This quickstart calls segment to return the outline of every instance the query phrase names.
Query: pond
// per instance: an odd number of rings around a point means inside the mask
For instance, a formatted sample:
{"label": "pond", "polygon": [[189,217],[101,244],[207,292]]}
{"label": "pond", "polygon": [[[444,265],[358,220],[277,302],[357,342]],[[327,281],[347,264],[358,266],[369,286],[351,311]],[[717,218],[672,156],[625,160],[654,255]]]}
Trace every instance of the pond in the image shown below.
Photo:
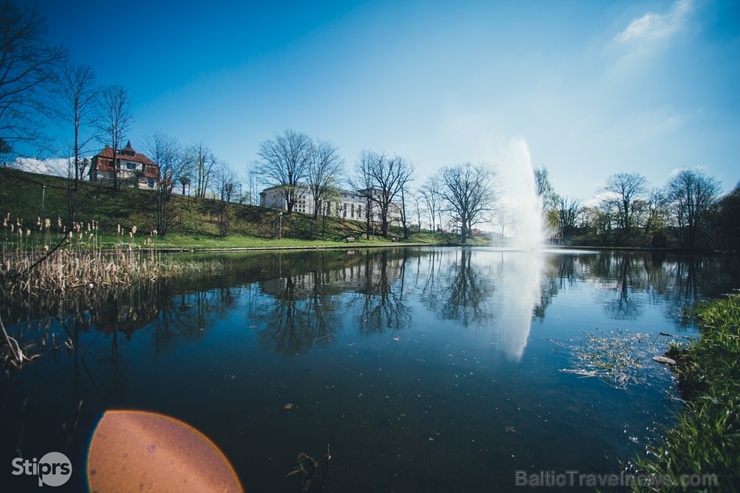
{"label": "pond", "polygon": [[[22,306],[1,307],[8,332],[40,356],[19,370],[2,376],[0,463],[7,465],[17,456],[39,458],[53,450],[69,456],[73,469],[69,491],[86,490],[85,465],[92,434],[104,411],[114,409],[149,410],[181,420],[208,436],[229,460],[247,492],[298,492],[299,475],[285,476],[296,468],[299,452],[320,460],[330,447],[332,460],[325,492],[467,492],[515,490],[516,475],[572,471],[587,474],[620,473],[624,462],[658,438],[680,405],[670,370],[650,359],[665,352],[669,343],[696,335],[689,310],[696,300],[718,296],[740,286],[740,271],[736,258],[716,256],[680,258],[665,254],[574,251],[520,252],[489,248],[400,248],[220,255],[224,272],[209,278],[169,280],[116,290],[90,289],[69,298],[49,296]],[[9,465],[0,479],[15,491],[37,491],[33,477],[11,475]]]}

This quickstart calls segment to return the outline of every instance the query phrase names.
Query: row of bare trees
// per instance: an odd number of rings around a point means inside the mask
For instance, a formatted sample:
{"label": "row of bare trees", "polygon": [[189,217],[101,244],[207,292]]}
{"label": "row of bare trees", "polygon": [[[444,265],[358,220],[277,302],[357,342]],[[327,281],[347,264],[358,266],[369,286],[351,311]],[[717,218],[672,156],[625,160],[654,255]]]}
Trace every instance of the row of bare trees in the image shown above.
{"label": "row of bare trees", "polygon": [[226,162],[219,160],[213,151],[203,142],[185,146],[175,138],[161,131],[156,131],[146,136],[144,144],[147,153],[160,169],[160,178],[157,190],[157,203],[158,211],[157,218],[158,232],[163,234],[168,231],[177,211],[168,206],[174,191],[179,189],[183,195],[189,194],[197,198],[212,197],[219,200],[217,206],[222,235],[227,235],[229,225],[228,204],[234,200],[244,201],[245,197],[237,197],[240,187],[240,180],[237,174]]}
{"label": "row of bare trees", "polygon": [[433,230],[436,220],[441,224],[443,214],[452,217],[459,226],[462,243],[466,242],[476,224],[491,220],[496,198],[496,175],[491,167],[483,165],[474,166],[469,163],[443,168],[438,174],[431,177],[416,191],[409,188],[414,179],[415,166],[405,157],[365,149],[357,159],[352,177],[344,179],[344,162],[336,146],[329,142],[311,138],[304,133],[286,130],[260,143],[258,153],[259,159],[253,166],[265,185],[279,189],[287,212],[292,213],[297,203],[308,193],[312,198],[314,219],[329,212],[327,204],[338,197],[342,189],[348,189],[365,201],[363,209],[367,236],[373,235],[374,223],[380,224],[380,235],[389,236],[391,223],[396,217],[400,221],[405,239],[409,236],[409,204],[415,204],[417,220],[420,227],[422,203],[427,206]]}
{"label": "row of bare trees", "polygon": [[[31,151],[41,155],[51,149],[51,140],[43,137],[41,131],[49,120],[70,129],[70,146],[59,153],[70,157],[67,171],[75,191],[89,173],[90,160],[83,158],[91,143],[108,144],[114,156],[118,154],[134,121],[130,99],[125,88],[119,85],[98,86],[94,69],[89,65],[73,63],[66,49],[47,42],[45,21],[36,11],[18,6],[11,0],[0,1],[0,155],[30,155]],[[407,202],[416,195],[408,186],[413,179],[414,166],[405,158],[372,151],[364,151],[357,162],[355,177],[350,180],[344,174],[344,162],[336,146],[329,142],[310,138],[305,134],[288,130],[260,144],[255,170],[267,184],[280,186],[290,213],[308,184],[315,218],[334,200],[342,187],[348,186],[367,200],[366,222],[380,221],[382,235],[388,235],[391,215],[398,214],[408,237]],[[203,199],[210,191],[228,203],[238,189],[238,178],[203,142],[184,147],[175,139],[161,132],[154,132],[145,141],[146,151],[160,167],[161,177],[158,187],[158,231],[167,232],[170,214],[167,209],[168,200],[176,187],[181,186],[182,191]],[[476,221],[476,206],[457,190],[475,169],[469,167],[456,178],[453,167],[438,178],[445,179],[447,211],[454,210],[465,235]],[[114,159],[113,188],[117,191],[121,187],[118,161]],[[443,208],[432,206],[432,217],[442,214]]]}
{"label": "row of bare trees", "polygon": [[689,250],[712,247],[731,247],[732,239],[738,239],[737,225],[726,219],[740,212],[734,197],[740,195],[739,188],[724,198],[720,197],[721,187],[716,179],[699,170],[682,169],[673,175],[663,187],[650,187],[646,178],[638,173],[617,173],[608,177],[605,186],[600,189],[600,200],[595,205],[583,206],[578,200],[557,196],[549,182],[546,168],[537,171],[538,192],[543,199],[549,224],[558,240],[566,243],[597,244],[608,246],[640,246],[663,247],[675,246]]}
{"label": "row of bare trees", "polygon": [[[39,156],[53,147],[42,131],[50,120],[70,131],[69,144],[62,154],[70,157],[67,171],[74,191],[88,175],[90,162],[83,157],[92,142],[109,145],[116,156],[134,121],[128,92],[120,85],[98,86],[93,67],[74,63],[65,48],[47,42],[45,21],[34,10],[18,6],[13,0],[0,0],[0,156],[29,155],[33,146]],[[363,151],[356,162],[354,177],[345,177],[344,161],[335,145],[289,129],[260,143],[254,170],[267,185],[280,187],[289,214],[306,191],[311,195],[315,220],[346,186],[364,198],[368,235],[373,222],[379,221],[382,235],[388,235],[391,218],[398,216],[408,237],[408,204],[416,204],[417,223],[421,224],[421,208],[426,208],[433,231],[442,225],[443,215],[454,221],[464,243],[476,224],[491,221],[495,213],[504,231],[506,211],[495,209],[496,187],[495,173],[488,166],[465,164],[444,168],[414,191],[410,189],[415,166],[405,158],[374,151]],[[607,179],[598,204],[586,207],[579,201],[555,194],[545,168],[535,171],[537,190],[543,200],[548,222],[560,241],[596,242],[607,245],[679,246],[690,249],[710,244],[709,237],[736,238],[737,189],[720,201],[720,183],[698,170],[683,170],[673,176],[664,187],[650,188],[645,177],[637,173],[616,173]],[[158,188],[158,230],[166,233],[172,214],[166,206],[176,186],[200,199],[211,194],[227,204],[237,195],[241,180],[203,142],[185,146],[162,132],[155,132],[145,141],[146,149],[162,170]],[[117,168],[113,173],[113,190],[122,186]],[[70,220],[74,214],[74,195],[70,189]]]}
{"label": "row of bare trees", "polygon": [[408,238],[408,230],[405,198],[408,191],[408,186],[413,179],[414,165],[404,158],[399,156],[389,156],[384,153],[365,150],[361,154],[356,165],[357,178],[352,183],[353,188],[366,202],[365,213],[367,236],[370,236],[373,211],[378,211],[381,228],[381,234],[387,236],[389,232],[390,215],[395,212],[399,215],[404,229],[404,236]]}
{"label": "row of bare trees", "polygon": [[325,203],[339,191],[344,162],[336,146],[330,142],[311,138],[307,134],[286,129],[282,134],[276,134],[273,138],[260,142],[258,150],[259,160],[254,163],[254,171],[261,177],[265,184],[278,187],[285,201],[287,212],[292,213],[295,206],[305,192],[305,188],[309,187],[313,202],[314,218],[317,218]]}

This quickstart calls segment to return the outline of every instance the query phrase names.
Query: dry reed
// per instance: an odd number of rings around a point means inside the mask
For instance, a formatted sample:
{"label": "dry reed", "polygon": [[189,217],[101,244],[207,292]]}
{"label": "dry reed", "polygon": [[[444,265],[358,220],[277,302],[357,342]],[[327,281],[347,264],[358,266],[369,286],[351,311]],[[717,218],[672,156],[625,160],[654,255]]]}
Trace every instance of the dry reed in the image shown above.
{"label": "dry reed", "polygon": [[99,226],[97,222],[75,223],[68,228],[58,218],[56,228],[52,228],[51,221],[38,219],[34,229],[24,226],[22,219],[13,220],[7,215],[3,218],[2,243],[0,250],[0,291],[5,298],[14,298],[18,296],[31,296],[43,292],[63,293],[70,290],[100,286],[126,285],[143,280],[153,280],[164,275],[172,275],[180,270],[172,260],[167,261],[159,254],[152,250],[143,251],[135,241],[137,228],[133,227],[128,231],[118,225],[116,246],[111,249],[103,249],[99,239]]}

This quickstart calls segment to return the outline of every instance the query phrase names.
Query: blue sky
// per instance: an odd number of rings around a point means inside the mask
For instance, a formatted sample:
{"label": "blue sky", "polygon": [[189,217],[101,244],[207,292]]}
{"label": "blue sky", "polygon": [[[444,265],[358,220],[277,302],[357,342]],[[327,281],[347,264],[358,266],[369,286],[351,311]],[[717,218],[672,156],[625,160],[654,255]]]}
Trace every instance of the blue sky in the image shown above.
{"label": "blue sky", "polygon": [[129,92],[136,121],[129,136],[137,150],[145,134],[160,129],[186,143],[203,142],[239,173],[255,158],[259,142],[289,128],[335,143],[340,149],[350,170],[363,148],[404,156],[417,166],[417,185],[442,166],[468,162],[487,162],[506,169],[506,148],[514,138],[526,139],[534,166],[546,165],[557,193],[587,201],[615,172],[640,172],[654,186],[662,186],[676,168],[698,168],[721,181],[724,192],[733,189],[740,176],[740,4],[734,0],[578,1],[380,1],[292,2],[182,1],[20,0],[38,10],[47,20],[50,38],[67,46],[76,62],[94,66],[101,84],[121,84]]}

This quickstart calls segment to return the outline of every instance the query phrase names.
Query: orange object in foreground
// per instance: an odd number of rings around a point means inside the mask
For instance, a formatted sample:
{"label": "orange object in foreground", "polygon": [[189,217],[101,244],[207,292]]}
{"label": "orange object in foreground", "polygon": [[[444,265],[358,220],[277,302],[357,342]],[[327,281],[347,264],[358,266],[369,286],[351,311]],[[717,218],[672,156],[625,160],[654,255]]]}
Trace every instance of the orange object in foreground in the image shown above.
{"label": "orange object in foreground", "polygon": [[87,464],[87,475],[89,490],[94,493],[131,492],[243,492],[239,479],[228,460],[213,442],[200,432],[188,425],[171,417],[150,412],[122,410],[110,410],[105,412],[94,433],[88,453]]}

